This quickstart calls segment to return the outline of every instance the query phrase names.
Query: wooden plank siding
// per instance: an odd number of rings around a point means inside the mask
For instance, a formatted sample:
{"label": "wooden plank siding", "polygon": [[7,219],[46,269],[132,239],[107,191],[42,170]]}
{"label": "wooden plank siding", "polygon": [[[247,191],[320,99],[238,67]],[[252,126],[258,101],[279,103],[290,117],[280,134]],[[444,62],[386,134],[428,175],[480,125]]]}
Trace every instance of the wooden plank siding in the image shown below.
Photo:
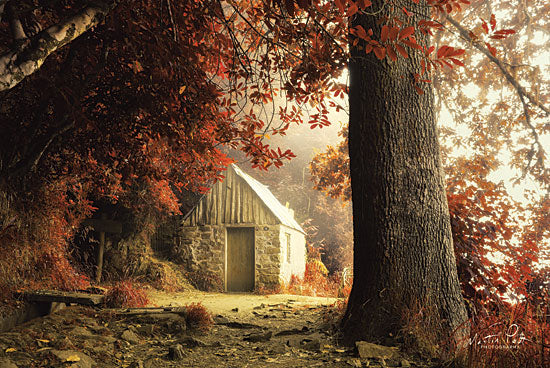
{"label": "wooden plank siding", "polygon": [[210,190],[201,200],[197,206],[182,224],[185,226],[233,224],[263,224],[274,225],[280,222],[266,206],[249,185],[246,181],[237,175],[231,166],[227,169],[225,181],[214,184]]}

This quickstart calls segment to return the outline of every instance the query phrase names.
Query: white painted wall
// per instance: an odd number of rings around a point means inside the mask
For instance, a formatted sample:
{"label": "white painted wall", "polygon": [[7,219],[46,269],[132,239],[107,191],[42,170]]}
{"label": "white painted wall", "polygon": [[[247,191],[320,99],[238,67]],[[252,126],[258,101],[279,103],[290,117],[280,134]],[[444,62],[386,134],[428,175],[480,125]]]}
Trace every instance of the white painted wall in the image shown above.
{"label": "white painted wall", "polygon": [[[279,234],[281,247],[280,259],[281,261],[280,276],[281,280],[287,283],[290,281],[291,275],[295,275],[301,278],[304,277],[306,261],[306,248],[305,235],[297,230],[281,225]],[[290,234],[290,260],[288,259],[287,246],[287,234]]]}

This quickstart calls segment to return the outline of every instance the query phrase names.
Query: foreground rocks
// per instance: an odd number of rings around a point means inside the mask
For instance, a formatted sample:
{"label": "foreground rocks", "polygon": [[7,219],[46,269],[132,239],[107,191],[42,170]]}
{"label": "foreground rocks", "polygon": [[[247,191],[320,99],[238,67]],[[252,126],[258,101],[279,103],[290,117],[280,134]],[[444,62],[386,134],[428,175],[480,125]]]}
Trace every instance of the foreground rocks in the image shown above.
{"label": "foreground rocks", "polygon": [[117,367],[145,368],[168,367],[347,367],[427,367],[436,365],[402,355],[398,348],[387,347],[358,341],[356,348],[340,346],[331,329],[326,307],[296,307],[289,303],[269,306],[260,304],[248,317],[227,315],[215,316],[215,324],[209,332],[192,330],[181,313],[167,311],[153,312],[147,310],[128,313],[112,310],[98,310],[86,307],[69,307],[47,317],[39,318],[0,334],[0,368],[43,367],[70,367],[74,368]]}

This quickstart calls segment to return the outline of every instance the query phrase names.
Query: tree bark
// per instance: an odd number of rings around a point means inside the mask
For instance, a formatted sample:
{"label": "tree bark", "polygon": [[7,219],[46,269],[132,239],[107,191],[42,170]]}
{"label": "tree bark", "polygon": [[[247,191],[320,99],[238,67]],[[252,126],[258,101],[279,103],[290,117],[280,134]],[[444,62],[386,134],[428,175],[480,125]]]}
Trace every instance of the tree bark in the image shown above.
{"label": "tree bark", "polygon": [[[54,52],[59,48],[69,43],[90,29],[98,25],[115,6],[119,1],[112,1],[104,4],[97,2],[85,7],[76,14],[66,19],[55,25],[53,25],[26,41],[24,45],[16,47],[0,56],[0,91],[8,90],[20,83],[23,79],[37,71],[42,65],[48,56]],[[24,33],[18,19],[16,24],[11,26],[14,28],[14,37],[17,38],[20,34],[19,30]]]}
{"label": "tree bark", "polygon": [[[350,80],[350,98],[349,147],[354,229],[354,281],[342,327],[348,341],[368,338],[376,340],[401,332],[410,314],[422,310],[427,320],[437,321],[436,326],[424,326],[431,329],[437,326],[436,336],[440,338],[451,335],[456,328],[461,339],[467,332],[467,315],[461,293],[453,250],[449,215],[435,119],[433,93],[431,83],[423,86],[425,93],[420,95],[414,89],[412,75],[421,71],[421,54],[409,50],[410,59],[399,57],[397,61],[378,60],[373,53],[366,54],[360,43],[356,46],[350,44],[351,56],[349,64]],[[381,26],[375,23],[382,16],[391,16],[391,9],[382,0],[373,4],[373,10],[382,9],[377,15],[357,14],[351,21],[351,27],[362,25],[366,30],[373,29],[375,36],[380,34]],[[408,1],[405,6],[416,16],[427,16],[427,8]]]}

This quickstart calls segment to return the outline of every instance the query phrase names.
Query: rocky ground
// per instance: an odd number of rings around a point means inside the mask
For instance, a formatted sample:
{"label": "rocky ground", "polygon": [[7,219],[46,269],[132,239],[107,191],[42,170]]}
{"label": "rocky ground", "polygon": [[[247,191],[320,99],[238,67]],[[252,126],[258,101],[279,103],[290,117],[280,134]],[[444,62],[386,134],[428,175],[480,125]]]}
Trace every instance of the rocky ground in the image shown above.
{"label": "rocky ground", "polygon": [[[194,329],[189,325],[181,308],[173,307],[133,310],[96,309],[79,306],[68,307],[51,315],[30,321],[11,330],[0,334],[0,368],[35,367],[71,367],[75,368],[114,367],[152,368],[157,367],[286,367],[421,367],[436,366],[435,362],[422,361],[400,353],[399,349],[364,343],[355,348],[340,347],[332,329],[333,307],[322,304],[330,300],[322,299],[309,303],[298,297],[284,296],[269,298],[242,296],[248,302],[239,304],[239,296],[233,296],[218,308],[212,297],[215,323],[208,332]],[[182,304],[183,299],[175,297],[175,304]],[[163,295],[156,295],[157,300],[166,301]]]}

